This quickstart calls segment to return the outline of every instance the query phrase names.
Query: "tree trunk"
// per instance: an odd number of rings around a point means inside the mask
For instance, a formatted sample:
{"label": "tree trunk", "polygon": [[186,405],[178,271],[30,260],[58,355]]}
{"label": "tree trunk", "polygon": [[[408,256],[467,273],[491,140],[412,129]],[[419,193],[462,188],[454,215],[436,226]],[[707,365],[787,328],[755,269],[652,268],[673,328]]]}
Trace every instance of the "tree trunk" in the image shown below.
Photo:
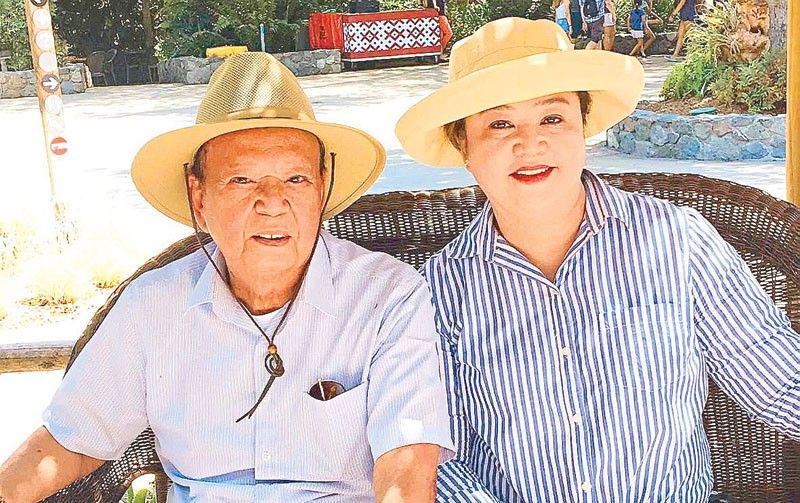
{"label": "tree trunk", "polygon": [[153,25],[153,21],[151,7],[151,0],[142,0],[142,21],[145,37],[145,50],[149,59],[152,55],[155,44],[155,37]]}
{"label": "tree trunk", "polygon": [[787,35],[787,0],[768,0],[770,15],[770,25],[769,36],[772,47],[786,47]]}

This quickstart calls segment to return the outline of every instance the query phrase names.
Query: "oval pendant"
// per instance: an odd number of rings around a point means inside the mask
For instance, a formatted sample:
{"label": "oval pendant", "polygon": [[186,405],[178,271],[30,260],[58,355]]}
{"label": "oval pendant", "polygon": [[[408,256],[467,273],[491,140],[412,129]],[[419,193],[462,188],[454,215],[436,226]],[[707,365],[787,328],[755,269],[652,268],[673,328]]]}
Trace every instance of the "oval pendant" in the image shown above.
{"label": "oval pendant", "polygon": [[277,377],[281,377],[285,373],[285,369],[282,360],[276,351],[274,352],[270,351],[265,359],[265,366],[268,372],[272,376]]}

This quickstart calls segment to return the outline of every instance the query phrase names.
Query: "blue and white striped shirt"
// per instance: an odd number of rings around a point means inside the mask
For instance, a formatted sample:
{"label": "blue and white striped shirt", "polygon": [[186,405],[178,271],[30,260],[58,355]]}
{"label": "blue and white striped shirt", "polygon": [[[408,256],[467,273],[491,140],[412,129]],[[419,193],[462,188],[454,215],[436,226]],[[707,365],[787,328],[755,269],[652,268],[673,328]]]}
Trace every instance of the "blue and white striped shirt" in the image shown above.
{"label": "blue and white striped shirt", "polygon": [[[387,451],[410,444],[427,443],[440,445],[442,461],[452,456],[445,392],[441,379],[431,301],[427,284],[414,269],[385,254],[372,252],[323,232],[297,300],[276,340],[287,372],[277,380],[251,419],[234,422],[255,403],[268,378],[264,363],[268,346],[201,251],[138,277],[124,292],[66,375],[44,415],[45,426],[64,448],[100,459],[117,459],[136,436],[149,425],[156,436],[156,449],[168,476],[173,480],[169,502],[373,502],[372,473],[374,461]],[[327,401],[314,400],[307,391],[320,379],[340,382],[347,391]],[[258,317],[268,334],[277,322],[276,316]],[[219,252],[213,254],[224,268]]]}
{"label": "blue and white striped shirt", "polygon": [[738,255],[697,212],[661,200],[617,190],[585,170],[586,210],[579,234],[552,283],[497,232],[489,203],[467,229],[427,263],[423,271],[432,287],[437,327],[442,339],[456,458],[439,469],[439,501],[567,502],[578,501],[627,502],[660,501],[697,502],[707,500],[712,484],[709,449],[702,422],[709,374],[752,415],[794,437],[800,438],[800,338],[783,312],[774,306]]}

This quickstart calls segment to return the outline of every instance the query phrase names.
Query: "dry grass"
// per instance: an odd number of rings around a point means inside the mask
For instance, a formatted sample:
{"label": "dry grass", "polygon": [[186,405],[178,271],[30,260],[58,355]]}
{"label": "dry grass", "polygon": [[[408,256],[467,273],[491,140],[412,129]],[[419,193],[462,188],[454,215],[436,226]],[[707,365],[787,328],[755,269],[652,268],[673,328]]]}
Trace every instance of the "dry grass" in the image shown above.
{"label": "dry grass", "polygon": [[70,304],[76,303],[89,294],[90,286],[87,273],[85,267],[80,267],[75,259],[76,255],[65,253],[40,257],[36,262],[28,286],[30,296],[28,303],[33,305],[48,306]]}

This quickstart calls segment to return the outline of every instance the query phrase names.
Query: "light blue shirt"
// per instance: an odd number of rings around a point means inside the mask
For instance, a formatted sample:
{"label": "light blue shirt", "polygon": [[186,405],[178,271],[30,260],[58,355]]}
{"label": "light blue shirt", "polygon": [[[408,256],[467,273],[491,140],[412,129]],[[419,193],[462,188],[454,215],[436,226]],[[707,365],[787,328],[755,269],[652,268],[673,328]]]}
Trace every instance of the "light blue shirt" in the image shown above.
{"label": "light blue shirt", "polygon": [[[412,444],[429,443],[442,446],[441,461],[452,457],[452,445],[430,296],[426,283],[414,269],[384,254],[370,252],[324,231],[297,300],[276,340],[287,373],[278,378],[251,420],[234,421],[253,406],[268,378],[264,365],[267,344],[200,251],[143,275],[129,285],[74,363],[43,416],[46,428],[64,448],[100,459],[117,459],[132,440],[149,425],[155,433],[157,451],[167,474],[174,482],[169,501],[226,502],[374,501],[371,479],[374,461],[389,450]],[[325,402],[312,398],[307,391],[320,379],[340,382],[347,391]],[[275,316],[260,317],[268,334],[277,322]],[[223,262],[215,250],[215,261]]]}
{"label": "light blue shirt", "polygon": [[698,502],[707,501],[713,481],[708,444],[701,419],[708,393],[708,374],[752,416],[800,440],[800,339],[784,312],[774,306],[737,253],[698,212],[657,199],[612,188],[587,171],[583,178],[586,194],[586,212],[577,237],[552,283],[499,233],[489,204],[463,233],[427,262],[424,271],[433,291],[437,328],[441,334],[454,437],[457,448],[457,458],[441,467],[438,490],[441,502]]}

